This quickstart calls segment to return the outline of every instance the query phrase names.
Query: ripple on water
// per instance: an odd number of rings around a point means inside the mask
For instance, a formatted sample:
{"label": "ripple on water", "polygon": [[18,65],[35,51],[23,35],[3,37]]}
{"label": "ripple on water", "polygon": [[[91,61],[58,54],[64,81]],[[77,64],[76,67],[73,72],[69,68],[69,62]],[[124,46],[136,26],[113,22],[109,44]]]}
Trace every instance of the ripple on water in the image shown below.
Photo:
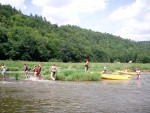
{"label": "ripple on water", "polygon": [[132,77],[129,81],[114,81],[104,80],[97,82],[65,82],[57,81],[33,81],[29,80],[19,81],[0,81],[0,99],[1,107],[0,105],[1,112],[14,112],[18,113],[22,112],[35,113],[46,113],[51,112],[64,113],[68,112],[79,113],[83,112],[96,113],[128,112],[133,113],[150,113],[150,95],[149,97],[150,91],[149,87],[150,85],[150,76],[146,75],[143,75],[141,80],[136,80],[136,76]]}

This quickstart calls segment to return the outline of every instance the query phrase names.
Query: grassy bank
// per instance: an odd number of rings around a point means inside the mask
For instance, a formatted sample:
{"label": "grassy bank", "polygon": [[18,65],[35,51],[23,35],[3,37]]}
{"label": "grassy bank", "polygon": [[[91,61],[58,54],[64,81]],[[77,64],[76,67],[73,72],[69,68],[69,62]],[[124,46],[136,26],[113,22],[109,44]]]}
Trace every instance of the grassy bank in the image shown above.
{"label": "grassy bank", "polygon": [[84,63],[70,63],[54,62],[38,62],[20,61],[0,61],[0,64],[4,63],[5,64],[7,68],[7,72],[15,71],[16,72],[12,75],[15,77],[18,76],[18,78],[23,79],[25,78],[24,74],[22,73],[23,71],[23,64],[26,63],[30,69],[30,72],[32,72],[33,67],[39,63],[42,65],[42,72],[41,72],[45,80],[46,79],[50,79],[50,74],[49,70],[52,64],[55,63],[56,65],[59,69],[59,71],[56,76],[56,80],[69,81],[98,81],[100,78],[100,73],[103,69],[104,66],[108,66],[106,67],[110,70],[122,70],[126,67],[130,70],[132,70],[134,68],[140,68],[140,69],[145,71],[146,70],[150,71],[150,64],[131,63],[132,64],[126,63],[90,63],[89,65],[89,69],[88,73],[85,73],[84,70]]}

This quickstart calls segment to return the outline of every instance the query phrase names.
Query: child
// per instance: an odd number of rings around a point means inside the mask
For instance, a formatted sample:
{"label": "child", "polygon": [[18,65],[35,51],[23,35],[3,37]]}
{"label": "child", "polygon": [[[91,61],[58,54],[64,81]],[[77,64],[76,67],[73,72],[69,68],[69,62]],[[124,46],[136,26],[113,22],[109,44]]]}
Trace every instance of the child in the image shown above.
{"label": "child", "polygon": [[137,78],[138,79],[140,79],[140,76],[141,70],[139,69],[136,70]]}

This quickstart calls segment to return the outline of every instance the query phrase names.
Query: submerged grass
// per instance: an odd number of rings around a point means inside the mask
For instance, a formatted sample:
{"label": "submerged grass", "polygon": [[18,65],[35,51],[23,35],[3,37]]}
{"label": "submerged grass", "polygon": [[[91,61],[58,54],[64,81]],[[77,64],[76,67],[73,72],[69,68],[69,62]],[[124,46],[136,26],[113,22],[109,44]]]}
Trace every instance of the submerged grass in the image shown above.
{"label": "submerged grass", "polygon": [[30,75],[33,75],[33,71],[32,70],[34,66],[34,65],[38,65],[38,63],[40,63],[42,66],[42,74],[44,79],[46,79],[50,80],[50,71],[49,71],[52,64],[56,64],[56,65],[59,69],[59,70],[56,75],[56,80],[67,81],[98,81],[100,78],[100,73],[103,69],[104,65],[105,66],[109,69],[107,70],[114,70],[112,71],[119,70],[123,70],[127,67],[130,71],[131,70],[134,68],[140,68],[142,72],[142,70],[150,70],[150,63],[145,64],[137,63],[130,63],[132,64],[126,63],[90,63],[89,65],[89,69],[87,73],[84,72],[84,63],[70,63],[54,62],[38,62],[20,61],[4,61],[0,60],[0,64],[4,63],[6,65],[7,69],[7,71],[15,71],[16,74],[18,71],[18,74],[12,75],[17,79],[25,79],[25,75],[23,73],[21,74],[19,73],[20,71],[23,72],[23,64],[25,64],[26,63],[30,69]]}

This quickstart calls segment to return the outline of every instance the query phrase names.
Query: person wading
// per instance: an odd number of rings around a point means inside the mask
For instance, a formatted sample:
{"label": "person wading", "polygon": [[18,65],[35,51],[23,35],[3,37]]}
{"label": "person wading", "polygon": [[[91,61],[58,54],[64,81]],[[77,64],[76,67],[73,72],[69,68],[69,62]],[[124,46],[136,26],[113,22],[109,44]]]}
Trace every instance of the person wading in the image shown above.
{"label": "person wading", "polygon": [[87,72],[89,67],[88,68],[89,62],[87,58],[85,61],[85,72]]}
{"label": "person wading", "polygon": [[56,64],[53,64],[50,69],[50,71],[51,75],[50,75],[52,80],[55,80],[55,74],[57,73],[58,69],[55,65]]}

